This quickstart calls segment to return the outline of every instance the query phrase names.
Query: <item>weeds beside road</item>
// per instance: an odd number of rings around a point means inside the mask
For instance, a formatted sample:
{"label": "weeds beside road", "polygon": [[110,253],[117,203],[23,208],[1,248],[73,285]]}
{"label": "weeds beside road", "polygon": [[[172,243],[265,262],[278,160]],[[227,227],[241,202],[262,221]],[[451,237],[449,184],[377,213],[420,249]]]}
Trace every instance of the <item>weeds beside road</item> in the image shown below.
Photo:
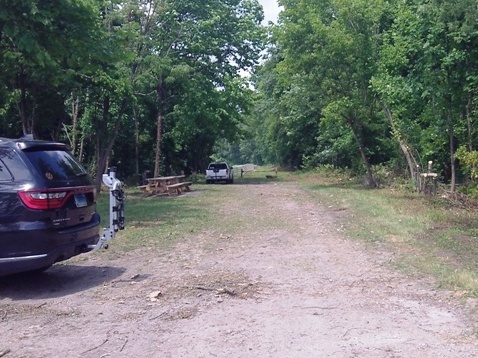
{"label": "weeds beside road", "polygon": [[478,213],[473,206],[467,207],[440,197],[428,197],[410,192],[404,189],[387,188],[370,190],[340,177],[326,178],[308,173],[296,176],[305,188],[316,198],[337,209],[346,209],[349,214],[344,224],[347,235],[371,244],[385,244],[394,255],[393,264],[407,274],[419,277],[433,277],[439,287],[456,291],[457,295],[472,296],[478,295]]}

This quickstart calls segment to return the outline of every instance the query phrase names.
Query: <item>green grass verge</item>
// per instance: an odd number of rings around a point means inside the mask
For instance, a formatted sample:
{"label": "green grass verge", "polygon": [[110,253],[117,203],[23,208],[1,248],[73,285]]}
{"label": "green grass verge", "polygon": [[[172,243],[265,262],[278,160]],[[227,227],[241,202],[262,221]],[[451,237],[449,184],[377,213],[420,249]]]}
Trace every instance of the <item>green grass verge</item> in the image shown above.
{"label": "green grass verge", "polygon": [[[255,172],[249,172],[240,179],[240,175],[235,177],[235,184],[214,184],[206,185],[204,181],[192,184],[192,192],[186,195],[174,196],[145,197],[137,188],[126,189],[127,198],[125,204],[126,228],[114,239],[114,245],[110,245],[110,252],[114,254],[145,247],[166,248],[196,233],[220,236],[234,234],[240,235],[241,233],[257,226],[257,222],[252,221],[248,212],[234,209],[232,213],[229,208],[231,202],[239,203],[244,208],[254,207],[256,198],[243,195],[248,184],[265,184],[282,180],[278,178],[269,179],[265,177],[273,172],[266,167]],[[102,219],[103,226],[108,225],[108,195],[106,192],[99,194],[97,207]],[[256,219],[263,224],[273,228],[275,217],[268,218],[265,213]]]}
{"label": "green grass verge", "polygon": [[[111,245],[114,251],[126,251],[146,247],[167,247],[181,240],[184,236],[204,229],[212,219],[212,213],[204,209],[206,200],[214,200],[214,190],[206,192],[202,195],[145,197],[138,191],[127,188],[125,206],[126,227],[115,239],[115,245]],[[105,227],[108,222],[108,197],[107,193],[102,193],[98,200],[98,209]],[[195,185],[194,191],[202,190]]]}
{"label": "green grass verge", "polygon": [[478,295],[478,234],[476,226],[478,215],[474,210],[451,205],[448,201],[436,197],[432,198],[412,193],[403,189],[367,189],[346,177],[334,176],[328,177],[318,173],[302,173],[294,176],[312,196],[326,205],[347,210],[349,214],[343,224],[348,236],[371,244],[372,249],[374,243],[386,244],[395,254],[394,265],[407,274],[425,277],[432,276],[440,286],[447,289],[457,290],[470,295]]}

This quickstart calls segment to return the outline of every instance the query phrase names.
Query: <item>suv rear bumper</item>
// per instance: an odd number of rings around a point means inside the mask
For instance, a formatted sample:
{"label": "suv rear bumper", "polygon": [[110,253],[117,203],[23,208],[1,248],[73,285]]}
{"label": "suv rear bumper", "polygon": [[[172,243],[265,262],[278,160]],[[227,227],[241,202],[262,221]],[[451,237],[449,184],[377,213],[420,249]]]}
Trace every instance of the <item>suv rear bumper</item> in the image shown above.
{"label": "suv rear bumper", "polygon": [[232,177],[224,176],[206,176],[206,181],[209,182],[228,182],[233,180],[233,178]]}
{"label": "suv rear bumper", "polygon": [[[39,270],[50,266],[57,262],[65,260],[85,252],[92,251],[87,246],[94,245],[99,241],[100,237],[99,233],[100,225],[99,215],[96,213],[90,222],[67,230],[34,230],[30,232],[23,230],[15,232],[3,233],[0,239],[0,276],[29,271]],[[16,250],[22,247],[29,248],[21,252],[13,252],[7,248],[11,245],[3,245],[7,239],[9,243],[16,242],[15,246]]]}

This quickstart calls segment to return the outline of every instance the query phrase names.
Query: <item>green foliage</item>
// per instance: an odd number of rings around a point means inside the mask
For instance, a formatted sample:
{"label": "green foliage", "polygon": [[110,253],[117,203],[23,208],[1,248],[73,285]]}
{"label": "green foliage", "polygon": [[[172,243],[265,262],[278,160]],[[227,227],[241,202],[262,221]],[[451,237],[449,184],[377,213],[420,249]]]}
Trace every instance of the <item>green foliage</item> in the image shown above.
{"label": "green foliage", "polygon": [[457,159],[461,162],[463,170],[469,175],[471,179],[476,180],[478,179],[478,151],[469,151],[464,145],[458,148],[455,154],[456,159]]}
{"label": "green foliage", "polygon": [[11,2],[1,0],[0,28],[0,127],[3,135],[19,136],[32,131],[37,138],[69,141],[75,152],[99,179],[107,162],[122,165],[125,177],[138,179],[140,172],[154,167],[158,117],[161,121],[160,172],[191,172],[201,170],[208,160],[218,139],[236,140],[245,116],[252,108],[252,93],[247,84],[239,75],[240,71],[252,71],[260,58],[265,32],[260,24],[264,15],[257,0],[209,1],[207,6],[197,1],[103,0],[69,1],[65,3],[29,1]]}
{"label": "green foliage", "polygon": [[[37,137],[58,138],[59,129],[65,120],[63,101],[77,83],[77,76],[98,59],[107,56],[99,40],[100,30],[98,19],[98,10],[93,0],[79,2],[77,1],[62,3],[55,1],[46,2],[30,1],[13,2],[1,0],[0,23],[0,81],[4,86],[1,90],[4,95],[0,97],[0,106],[8,113],[11,107],[18,109],[19,120],[16,129],[17,134],[33,133]],[[55,114],[44,113],[43,109],[58,108]],[[44,119],[48,115],[53,115],[49,120]]]}
{"label": "green foliage", "polygon": [[203,184],[205,181],[205,174],[203,173],[193,173],[189,176],[188,176],[187,180],[190,181],[195,184]]}
{"label": "green foliage", "polygon": [[[283,9],[278,26],[272,28],[275,42],[274,53],[258,74],[257,88],[260,92],[257,117],[262,133],[258,134],[266,153],[262,158],[282,164],[299,163],[299,167],[312,167],[325,163],[352,168],[358,173],[369,170],[373,174],[372,166],[392,162],[412,170],[430,159],[434,162],[434,170],[445,180],[453,183],[460,178],[456,174],[456,164],[464,166],[464,162],[454,163],[454,149],[461,145],[472,148],[476,137],[477,71],[477,45],[476,3],[470,0],[451,2],[421,0],[401,1],[361,1],[331,0],[320,2],[282,0]],[[392,173],[401,173],[404,169],[397,169]]]}
{"label": "green foliage", "polygon": [[473,128],[475,105],[473,97],[476,93],[476,82],[472,79],[476,70],[476,23],[470,19],[477,12],[474,2],[466,0],[456,2],[418,1],[397,2],[393,10],[395,19],[390,30],[385,34],[378,70],[373,79],[372,84],[385,106],[390,108],[393,114],[394,136],[418,152],[420,156],[432,159],[435,163],[438,170],[443,172],[445,178],[451,178],[455,176],[453,163],[449,159],[454,157],[450,149],[471,142],[475,134]]}
{"label": "green foliage", "polygon": [[258,75],[258,89],[264,92],[258,106],[264,106],[263,115],[268,125],[265,129],[275,155],[280,164],[293,167],[312,166],[322,163],[331,163],[344,166],[356,163],[356,157],[368,171],[374,156],[387,160],[385,141],[376,139],[376,134],[387,136],[387,124],[377,113],[378,107],[369,85],[375,68],[386,5],[384,1],[342,1],[337,0],[318,3],[314,1],[281,1],[284,8],[281,18],[281,25],[273,29],[278,52]]}
{"label": "green foliage", "polygon": [[[470,157],[477,137],[478,101],[478,31],[476,2],[472,0],[451,1],[425,0],[392,1],[374,0],[280,1],[283,8],[278,25],[266,29],[260,25],[263,15],[257,0],[209,1],[207,6],[196,0],[152,0],[16,1],[0,0],[0,128],[1,135],[17,137],[28,132],[39,138],[68,141],[87,166],[99,176],[108,163],[118,164],[131,181],[158,164],[161,173],[201,173],[211,158],[222,158],[232,162],[272,163],[291,168],[312,168],[324,165],[346,168],[383,182],[382,168],[389,168],[394,175],[423,161],[434,160],[434,168],[444,180],[452,182],[463,172],[476,179],[476,165]],[[268,57],[257,67],[268,35]],[[243,72],[251,72],[252,78],[241,78]],[[469,152],[453,150],[462,146]],[[155,152],[160,142],[157,164]]]}
{"label": "green foliage", "polygon": [[[138,28],[136,58],[134,63],[135,91],[142,94],[140,100],[144,99],[155,106],[148,119],[153,125],[149,130],[152,139],[160,143],[161,161],[161,172],[173,172],[184,171],[188,173],[202,170],[208,162],[216,141],[223,138],[233,142],[237,137],[245,114],[250,111],[252,102],[251,92],[244,81],[239,76],[239,71],[252,70],[259,58],[264,32],[260,24],[262,13],[257,1],[240,1],[226,2],[215,0],[204,6],[196,1],[164,1],[156,3],[129,1],[123,21],[136,24]],[[161,126],[161,131],[157,134],[155,126]],[[133,19],[129,14],[135,9]]]}
{"label": "green foliage", "polygon": [[464,185],[458,187],[458,192],[473,200],[474,200],[478,199],[478,183],[474,182],[471,182]]}

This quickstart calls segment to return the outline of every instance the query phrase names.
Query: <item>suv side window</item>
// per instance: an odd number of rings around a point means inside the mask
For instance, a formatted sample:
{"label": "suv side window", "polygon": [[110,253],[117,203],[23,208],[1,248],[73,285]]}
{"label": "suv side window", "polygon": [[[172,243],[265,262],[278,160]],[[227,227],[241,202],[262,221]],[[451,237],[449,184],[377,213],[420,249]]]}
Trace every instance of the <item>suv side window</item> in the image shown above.
{"label": "suv side window", "polygon": [[4,163],[0,158],[0,182],[5,181],[11,181],[13,180],[12,176]]}

